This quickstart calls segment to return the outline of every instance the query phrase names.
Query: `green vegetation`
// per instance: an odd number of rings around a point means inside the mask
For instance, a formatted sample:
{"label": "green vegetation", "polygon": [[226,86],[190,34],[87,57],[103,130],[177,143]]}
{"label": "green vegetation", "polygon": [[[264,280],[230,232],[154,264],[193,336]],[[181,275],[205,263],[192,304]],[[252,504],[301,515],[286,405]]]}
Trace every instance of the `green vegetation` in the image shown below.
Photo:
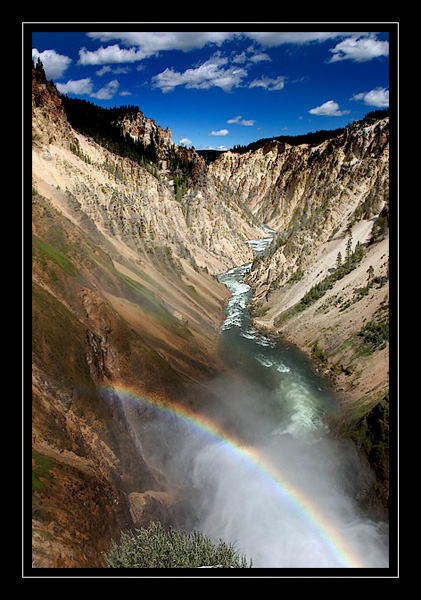
{"label": "green vegetation", "polygon": [[34,68],[38,71],[41,72],[44,76],[45,78],[45,73],[42,61],[41,61],[40,57],[38,57],[36,65],[35,64],[32,58],[32,68]]}
{"label": "green vegetation", "polygon": [[389,339],[389,319],[387,318],[379,321],[374,319],[365,325],[358,334],[370,352],[382,349],[386,347],[386,343]]}
{"label": "green vegetation", "polygon": [[124,135],[114,122],[128,114],[131,115],[139,112],[139,107],[130,105],[111,108],[103,108],[85,100],[63,96],[62,99],[68,120],[74,129],[92,139],[115,154],[129,158],[137,162],[150,161],[156,163],[158,158],[155,140],[147,146],[140,142],[133,140],[129,134]]}
{"label": "green vegetation", "polygon": [[44,487],[44,484],[40,478],[50,480],[51,476],[49,472],[52,467],[52,461],[47,457],[34,450],[32,454],[33,462],[34,465],[32,469],[32,491],[42,491]]}
{"label": "green vegetation", "polygon": [[90,160],[89,156],[85,155],[81,149],[80,148],[78,140],[75,141],[78,143],[70,143],[70,151],[74,154],[79,158],[88,164],[91,164],[91,160]]}
{"label": "green vegetation", "polygon": [[[283,313],[279,315],[275,322],[275,326],[279,326],[280,324],[293,315],[302,311],[322,297],[328,290],[333,288],[335,282],[341,279],[355,268],[361,261],[364,255],[364,251],[361,242],[357,243],[354,251],[352,251],[352,235],[350,232],[346,250],[346,257],[342,263],[342,257],[340,251],[338,254],[335,271],[313,286],[303,297],[299,302]],[[373,278],[370,272],[369,283]],[[302,277],[297,276],[295,280]]]}
{"label": "green vegetation", "polygon": [[303,279],[305,273],[304,272],[301,268],[298,268],[297,271],[295,271],[288,281],[288,284],[292,284]]}
{"label": "green vegetation", "polygon": [[[189,179],[196,163],[194,155],[176,147],[166,147],[164,155],[158,132],[151,134],[150,143],[145,144],[140,140],[132,138],[129,133],[124,134],[118,123],[120,119],[127,115],[135,116],[140,111],[138,106],[132,105],[123,105],[119,107],[103,108],[85,100],[63,96],[62,100],[69,122],[75,130],[90,138],[114,154],[129,159],[146,168],[157,177],[159,163],[162,158],[166,159],[174,184],[174,193],[176,198],[180,199],[189,187]],[[86,162],[86,158],[77,146],[72,143],[71,151]]]}
{"label": "green vegetation", "polygon": [[195,568],[203,566],[221,566],[227,568],[251,568],[252,562],[248,564],[244,556],[240,556],[233,546],[220,540],[217,546],[212,541],[195,529],[190,535],[178,529],[171,528],[167,533],[159,522],[154,522],[146,529],[142,528],[129,533],[122,533],[119,545],[113,541],[110,551],[104,554],[108,568]]}
{"label": "green vegetation", "polygon": [[327,359],[326,355],[322,349],[318,346],[318,340],[316,340],[313,344],[311,351],[311,354],[312,358],[315,362],[322,363],[326,363]]}
{"label": "green vegetation", "polygon": [[213,150],[197,150],[197,152],[205,161],[208,164],[218,159],[225,151],[221,150],[215,150],[211,149]]}
{"label": "green vegetation", "polygon": [[387,232],[389,225],[389,216],[388,212],[385,214],[380,214],[376,221],[374,222],[371,234],[371,238],[370,243],[373,243],[382,240],[385,236]]}
{"label": "green vegetation", "polygon": [[[120,262],[124,267],[132,272],[135,276],[140,278],[148,284],[152,286],[159,291],[165,293],[165,291],[163,287],[151,277],[142,271],[142,269],[137,266],[132,262],[121,257]],[[113,267],[112,271],[119,275],[119,271]]]}
{"label": "green vegetation", "polygon": [[366,453],[370,462],[378,472],[382,467],[389,468],[389,396],[387,393],[379,403],[375,405],[372,409],[361,422],[361,428],[365,433],[365,439],[362,448]]}
{"label": "green vegetation", "polygon": [[345,410],[341,418],[343,431],[343,434],[351,438],[365,454],[376,472],[380,481],[384,481],[387,476],[387,472],[389,468],[389,394],[387,393],[371,399],[364,397],[359,402],[351,403]]}
{"label": "green vegetation", "polygon": [[[45,271],[48,269],[48,261],[51,261],[57,265],[66,273],[71,276],[75,276],[75,271],[72,262],[63,253],[34,235],[32,237],[32,245],[33,255],[38,257],[40,263]],[[51,271],[50,276],[54,277]]]}
{"label": "green vegetation", "polygon": [[246,146],[238,145],[233,146],[232,151],[238,153],[245,153],[249,151],[254,151],[265,146],[267,144],[273,142],[282,142],[294,146],[302,144],[309,144],[313,146],[317,146],[326,140],[337,137],[344,132],[343,128],[332,130],[320,130],[301,135],[293,136],[284,135],[271,138],[264,138],[251,143]]}

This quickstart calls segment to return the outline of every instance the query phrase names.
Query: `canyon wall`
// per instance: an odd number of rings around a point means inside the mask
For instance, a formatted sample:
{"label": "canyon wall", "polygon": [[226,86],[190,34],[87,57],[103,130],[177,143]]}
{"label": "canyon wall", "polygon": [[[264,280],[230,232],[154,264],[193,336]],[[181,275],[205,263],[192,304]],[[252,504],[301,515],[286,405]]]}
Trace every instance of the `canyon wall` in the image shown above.
{"label": "canyon wall", "polygon": [[146,525],[157,518],[174,525],[177,521],[174,492],[170,497],[164,477],[147,466],[115,386],[121,386],[144,398],[191,403],[207,396],[205,382],[223,369],[215,351],[227,291],[213,275],[252,257],[243,240],[258,234],[251,220],[244,219],[242,209],[217,195],[213,186],[205,181],[189,190],[183,204],[174,197],[171,174],[150,164],[144,166],[116,155],[74,130],[67,120],[60,94],[39,69],[33,69],[32,132],[32,392],[33,560],[34,567],[88,567],[105,565],[102,554],[126,527]]}

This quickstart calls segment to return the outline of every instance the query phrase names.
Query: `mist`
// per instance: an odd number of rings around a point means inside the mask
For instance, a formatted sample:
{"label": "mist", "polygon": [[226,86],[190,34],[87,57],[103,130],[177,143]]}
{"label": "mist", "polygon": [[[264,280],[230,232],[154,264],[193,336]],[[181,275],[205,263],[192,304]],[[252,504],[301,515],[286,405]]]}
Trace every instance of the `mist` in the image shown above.
{"label": "mist", "polygon": [[[149,405],[142,407],[142,418],[137,420],[137,431],[146,460],[164,474],[169,484],[187,492],[181,513],[183,517],[179,526],[187,530],[198,529],[216,542],[220,539],[234,544],[237,550],[253,561],[253,568],[330,568],[355,567],[388,568],[388,532],[386,524],[376,522],[363,513],[355,497],[374,483],[374,474],[362,461],[352,444],[331,439],[315,427],[312,436],[305,428],[299,433],[296,427],[290,432],[282,412],[273,411],[273,397],[251,378],[221,377],[212,383],[211,389],[217,401],[202,410],[206,417],[231,432],[243,445],[236,446],[220,439],[199,425]],[[264,466],[255,463],[242,451],[242,447],[251,449]],[[316,514],[317,518],[310,517],[307,507]],[[279,474],[280,484],[273,478],[272,474]],[[269,475],[264,465],[270,465]]]}
{"label": "mist", "polygon": [[[219,538],[236,543],[238,548],[253,560],[254,567],[302,568],[311,567],[337,567],[348,566],[305,515],[301,507],[283,495],[276,485],[248,465],[233,457],[221,446],[209,444],[201,449],[193,461],[192,484],[203,491],[196,527],[213,538]],[[384,531],[373,522],[359,515],[350,495],[345,492],[338,462],[338,454],[324,442],[319,442],[310,449],[289,436],[282,436],[258,453],[270,457],[272,462],[278,465],[280,473],[287,474],[287,480],[314,506],[357,558],[367,567],[387,567]]]}

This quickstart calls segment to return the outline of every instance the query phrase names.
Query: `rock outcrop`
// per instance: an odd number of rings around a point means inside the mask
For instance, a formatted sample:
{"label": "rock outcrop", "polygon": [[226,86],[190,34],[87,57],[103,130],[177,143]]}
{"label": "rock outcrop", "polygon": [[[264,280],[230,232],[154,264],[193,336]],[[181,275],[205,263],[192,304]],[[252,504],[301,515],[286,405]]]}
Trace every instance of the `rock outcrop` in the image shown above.
{"label": "rock outcrop", "polygon": [[161,126],[157,125],[155,121],[144,116],[142,111],[132,112],[117,120],[116,126],[120,128],[124,134],[129,134],[132,139],[136,141],[141,141],[143,144],[148,145],[154,142],[159,146],[172,146],[174,145],[170,128],[168,127],[164,130]]}
{"label": "rock outcrop", "polygon": [[40,148],[48,146],[50,143],[61,144],[68,146],[73,136],[72,130],[68,122],[61,98],[60,94],[52,82],[47,81],[44,70],[40,62],[36,68],[33,64],[32,73],[32,140],[33,146]]}

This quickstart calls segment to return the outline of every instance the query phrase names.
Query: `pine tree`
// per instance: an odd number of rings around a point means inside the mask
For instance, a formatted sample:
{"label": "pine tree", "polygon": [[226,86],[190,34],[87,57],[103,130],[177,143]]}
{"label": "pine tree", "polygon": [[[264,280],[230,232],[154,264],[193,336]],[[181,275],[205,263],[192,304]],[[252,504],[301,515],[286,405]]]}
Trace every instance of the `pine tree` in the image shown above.
{"label": "pine tree", "polygon": [[336,270],[339,270],[341,268],[342,264],[342,256],[340,251],[339,250],[337,257],[336,266]]}
{"label": "pine tree", "polygon": [[349,230],[349,236],[346,248],[346,264],[348,272],[352,269],[352,233],[350,229]]}
{"label": "pine tree", "polygon": [[364,255],[364,250],[363,246],[360,241],[358,241],[354,252],[354,261],[355,263],[359,263],[362,259]]}
{"label": "pine tree", "polygon": [[39,56],[38,57],[37,62],[35,68],[36,70],[45,75],[45,72],[43,64]]}
{"label": "pine tree", "polygon": [[367,271],[368,276],[367,283],[367,288],[371,287],[374,277],[374,267],[371,265],[370,265]]}

